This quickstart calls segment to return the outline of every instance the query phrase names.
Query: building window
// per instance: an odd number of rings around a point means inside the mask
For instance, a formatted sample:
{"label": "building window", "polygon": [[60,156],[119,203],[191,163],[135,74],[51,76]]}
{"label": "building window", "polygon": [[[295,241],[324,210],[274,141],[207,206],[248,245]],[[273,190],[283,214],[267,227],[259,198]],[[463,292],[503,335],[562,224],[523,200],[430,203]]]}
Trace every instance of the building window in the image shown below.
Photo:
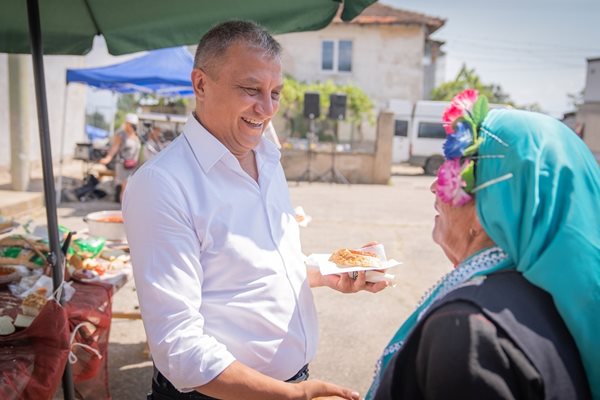
{"label": "building window", "polygon": [[342,72],[352,72],[352,41],[346,40],[340,40],[338,44],[339,51],[338,64],[338,70]]}
{"label": "building window", "polygon": [[408,135],[408,121],[404,120],[395,120],[394,135],[400,137],[407,137]]}
{"label": "building window", "polygon": [[441,139],[446,139],[447,135],[444,128],[442,123],[420,122],[418,128],[418,138]]}
{"label": "building window", "polygon": [[322,40],[322,64],[321,68],[323,71],[334,72],[352,72],[352,46],[353,44],[351,40]]}
{"label": "building window", "polygon": [[334,41],[322,41],[322,70],[327,71],[333,71],[334,65],[333,67],[334,61]]}

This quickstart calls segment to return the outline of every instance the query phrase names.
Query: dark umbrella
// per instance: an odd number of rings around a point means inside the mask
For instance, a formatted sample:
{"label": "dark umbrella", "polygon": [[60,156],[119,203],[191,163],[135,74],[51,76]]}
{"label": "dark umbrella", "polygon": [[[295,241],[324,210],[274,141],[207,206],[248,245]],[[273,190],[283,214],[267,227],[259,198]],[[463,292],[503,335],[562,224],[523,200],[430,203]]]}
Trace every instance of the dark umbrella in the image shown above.
{"label": "dark umbrella", "polygon": [[[343,4],[340,16],[344,21],[350,21],[375,0],[224,0],[214,2],[195,0],[173,0],[167,1],[145,0],[50,0],[42,2],[41,7],[38,0],[19,1],[15,0],[0,0],[0,53],[32,53],[44,182],[44,192],[50,249],[48,260],[52,267],[54,289],[63,282],[64,259],[59,238],[45,83],[43,54],[62,54],[83,55],[91,50],[94,36],[103,35],[110,53],[115,55],[153,49],[197,43],[200,37],[215,23],[231,19],[250,19],[262,24],[274,33],[280,33],[321,29],[328,25]],[[68,363],[62,380],[65,399],[74,399],[70,367]]]}

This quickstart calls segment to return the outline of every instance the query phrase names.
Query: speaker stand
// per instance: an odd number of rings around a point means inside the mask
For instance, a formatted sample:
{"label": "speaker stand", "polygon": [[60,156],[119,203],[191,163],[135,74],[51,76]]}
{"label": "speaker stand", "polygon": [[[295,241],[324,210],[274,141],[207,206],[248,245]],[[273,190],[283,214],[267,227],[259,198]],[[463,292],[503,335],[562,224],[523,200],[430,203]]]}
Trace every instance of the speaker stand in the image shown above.
{"label": "speaker stand", "polygon": [[313,170],[311,164],[312,159],[314,151],[312,150],[312,146],[315,141],[316,135],[314,132],[314,118],[310,118],[309,132],[307,132],[307,165],[305,169],[301,175],[296,179],[296,185],[299,185],[299,181],[306,181],[310,183],[313,181],[313,177],[317,176]]}
{"label": "speaker stand", "polygon": [[331,167],[316,179],[323,182],[337,183],[350,184],[347,178],[337,169],[335,165],[335,161],[337,150],[337,143],[338,145],[337,134],[338,124],[336,120],[335,126],[335,130],[334,139],[332,142],[331,157]]}

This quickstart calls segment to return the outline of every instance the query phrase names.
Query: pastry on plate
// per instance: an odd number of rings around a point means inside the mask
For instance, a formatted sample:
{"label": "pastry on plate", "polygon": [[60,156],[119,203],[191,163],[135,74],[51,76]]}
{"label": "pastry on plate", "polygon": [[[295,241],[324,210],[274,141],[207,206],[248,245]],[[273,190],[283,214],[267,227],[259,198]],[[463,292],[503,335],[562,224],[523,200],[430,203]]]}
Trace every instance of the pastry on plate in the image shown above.
{"label": "pastry on plate", "polygon": [[329,260],[340,267],[381,267],[381,261],[375,253],[361,250],[356,250],[343,248],[337,250],[331,254]]}

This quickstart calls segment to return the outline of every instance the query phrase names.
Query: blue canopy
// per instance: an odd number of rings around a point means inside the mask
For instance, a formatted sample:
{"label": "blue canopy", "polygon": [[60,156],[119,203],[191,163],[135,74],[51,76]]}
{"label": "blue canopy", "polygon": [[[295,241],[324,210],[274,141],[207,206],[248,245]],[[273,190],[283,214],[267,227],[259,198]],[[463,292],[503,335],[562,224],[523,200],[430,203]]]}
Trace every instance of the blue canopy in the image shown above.
{"label": "blue canopy", "polygon": [[96,68],[67,69],[67,83],[74,82],[83,83],[97,88],[106,89],[122,93],[148,93],[166,97],[173,96],[191,96],[193,93],[190,75],[193,67],[193,57],[185,47],[177,47],[150,51],[144,55],[128,61],[108,66]]}
{"label": "blue canopy", "polygon": [[98,139],[104,139],[108,137],[110,133],[106,130],[87,124],[86,123],[85,128],[86,134],[89,140],[92,141]]}

